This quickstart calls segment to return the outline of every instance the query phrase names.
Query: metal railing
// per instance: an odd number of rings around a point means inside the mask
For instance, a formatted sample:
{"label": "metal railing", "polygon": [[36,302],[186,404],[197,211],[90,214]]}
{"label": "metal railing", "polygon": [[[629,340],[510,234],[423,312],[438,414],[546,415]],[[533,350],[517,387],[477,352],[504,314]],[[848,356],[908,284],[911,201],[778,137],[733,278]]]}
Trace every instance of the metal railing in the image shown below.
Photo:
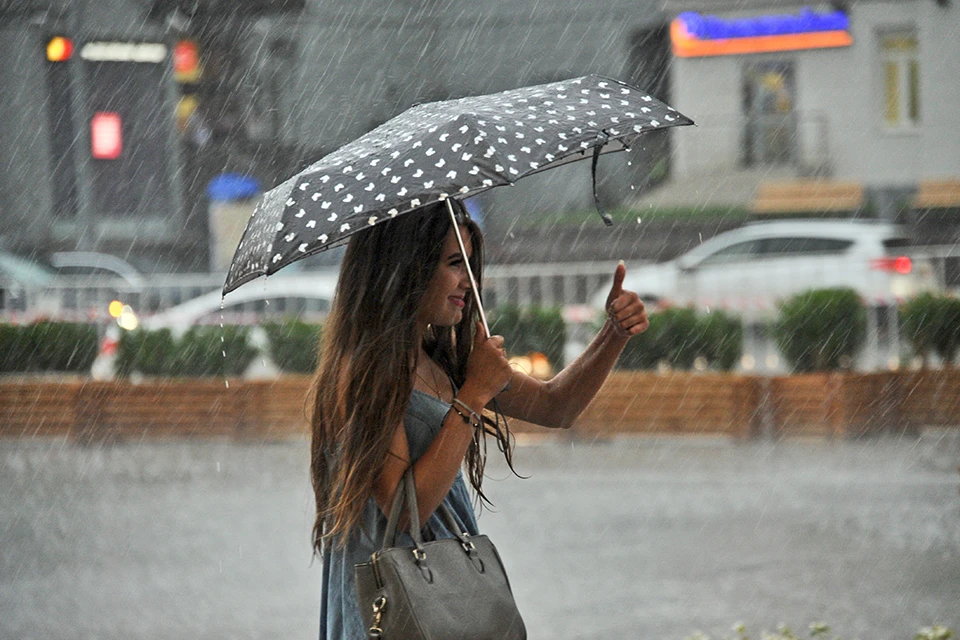
{"label": "metal railing", "polygon": [[[47,286],[27,289],[0,285],[0,322],[27,322],[43,317],[60,320],[97,322],[109,319],[108,306],[114,299],[130,305],[140,317],[147,318],[204,296],[211,300],[210,311],[219,318],[219,297],[214,295],[222,289],[223,274],[159,274],[147,278],[141,287],[119,278],[59,277]],[[589,306],[599,291],[609,286],[615,263],[603,262],[532,264],[520,265],[489,265],[484,272],[484,304],[490,308],[508,304],[572,308]],[[245,323],[253,323],[272,317],[294,314],[323,315],[329,302],[328,288],[320,288],[312,297],[303,293],[303,277],[330,277],[335,268],[321,271],[295,273],[300,282],[285,296],[281,287],[268,292],[260,280],[249,283],[245,287],[263,291],[261,298],[233,304],[229,295],[225,301],[228,308],[233,307],[231,316]],[[916,262],[932,269],[935,280],[944,290],[960,294],[960,245],[920,246],[910,251]],[[281,280],[283,276],[277,274],[271,281]]]}
{"label": "metal railing", "polygon": [[[95,322],[107,320],[109,303],[116,299],[133,308],[139,316],[147,318],[205,296],[213,300],[223,285],[223,274],[157,274],[146,279],[141,287],[119,278],[97,278],[73,276],[58,277],[47,286],[32,288],[0,285],[0,322],[27,322],[40,318]],[[490,265],[485,269],[484,287],[486,306],[493,307],[506,304],[548,306],[588,305],[598,290],[611,281],[614,263],[584,263],[507,265]],[[302,279],[313,274],[326,277],[336,270],[331,269],[314,272],[297,272],[298,285],[285,294],[282,286],[265,289],[261,298],[233,304],[229,294],[224,301],[227,308],[233,307],[231,315],[249,323],[276,316],[298,313],[323,313],[326,309],[323,300],[329,294],[318,292],[313,298],[303,293]],[[244,286],[256,290],[263,286],[262,281],[254,281]],[[283,280],[282,274],[271,278],[271,283]],[[210,310],[219,312],[219,304],[213,303]]]}

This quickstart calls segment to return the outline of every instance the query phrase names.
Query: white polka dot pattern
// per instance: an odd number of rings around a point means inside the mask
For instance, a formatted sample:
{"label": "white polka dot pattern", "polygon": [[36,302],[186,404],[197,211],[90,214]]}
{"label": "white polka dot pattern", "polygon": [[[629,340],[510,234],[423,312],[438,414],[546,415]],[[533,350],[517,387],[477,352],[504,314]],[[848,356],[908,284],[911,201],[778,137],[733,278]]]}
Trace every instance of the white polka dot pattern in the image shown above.
{"label": "white polka dot pattern", "polygon": [[228,273],[224,294],[261,275],[268,275],[301,258],[343,243],[355,232],[417,208],[450,197],[464,198],[570,161],[591,157],[595,146],[603,146],[602,152],[622,150],[643,132],[694,123],[690,119],[634,87],[598,75],[486,95],[418,105],[337,150],[265,194],[252,215]]}

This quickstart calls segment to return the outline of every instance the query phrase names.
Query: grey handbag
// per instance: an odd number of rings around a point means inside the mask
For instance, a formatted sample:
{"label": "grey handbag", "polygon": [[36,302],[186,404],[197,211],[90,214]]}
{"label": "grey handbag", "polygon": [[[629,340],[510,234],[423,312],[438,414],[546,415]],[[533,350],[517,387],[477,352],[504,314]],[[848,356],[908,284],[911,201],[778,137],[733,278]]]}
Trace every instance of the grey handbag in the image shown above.
{"label": "grey handbag", "polygon": [[[445,505],[441,503],[438,510],[446,525],[457,537],[424,542],[421,534],[416,495],[412,474],[408,470],[398,488],[390,513],[381,549],[373,554],[369,562],[355,565],[355,574],[361,616],[370,639],[399,640],[525,640],[527,635],[499,555],[491,541],[484,535],[470,536],[462,531]],[[405,501],[408,510],[414,547],[394,547],[399,517]]]}

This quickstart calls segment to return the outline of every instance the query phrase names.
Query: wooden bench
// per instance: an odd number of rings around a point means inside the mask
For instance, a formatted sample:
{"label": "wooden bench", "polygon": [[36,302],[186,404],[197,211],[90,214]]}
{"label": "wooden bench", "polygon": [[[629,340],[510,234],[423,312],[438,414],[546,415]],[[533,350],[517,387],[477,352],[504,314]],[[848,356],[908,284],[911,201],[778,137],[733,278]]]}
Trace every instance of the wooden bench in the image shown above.
{"label": "wooden bench", "polygon": [[920,182],[918,190],[914,196],[912,204],[913,208],[918,210],[960,207],[960,179],[949,179],[925,180]]}
{"label": "wooden bench", "polygon": [[760,215],[783,214],[836,213],[851,213],[857,211],[864,203],[864,188],[860,183],[809,179],[784,182],[762,183],[758,188],[751,206],[751,213]]}

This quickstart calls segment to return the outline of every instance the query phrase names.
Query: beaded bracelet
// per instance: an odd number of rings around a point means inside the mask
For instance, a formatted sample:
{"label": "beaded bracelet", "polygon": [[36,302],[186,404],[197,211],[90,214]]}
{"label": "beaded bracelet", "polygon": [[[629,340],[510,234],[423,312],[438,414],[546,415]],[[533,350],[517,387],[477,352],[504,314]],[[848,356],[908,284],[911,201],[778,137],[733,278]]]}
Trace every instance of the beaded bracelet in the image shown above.
{"label": "beaded bracelet", "polygon": [[[481,428],[482,424],[482,420],[476,412],[462,401],[457,398],[454,398],[450,407],[461,417],[465,424],[470,424],[476,428]],[[467,413],[460,409],[463,408]]]}

